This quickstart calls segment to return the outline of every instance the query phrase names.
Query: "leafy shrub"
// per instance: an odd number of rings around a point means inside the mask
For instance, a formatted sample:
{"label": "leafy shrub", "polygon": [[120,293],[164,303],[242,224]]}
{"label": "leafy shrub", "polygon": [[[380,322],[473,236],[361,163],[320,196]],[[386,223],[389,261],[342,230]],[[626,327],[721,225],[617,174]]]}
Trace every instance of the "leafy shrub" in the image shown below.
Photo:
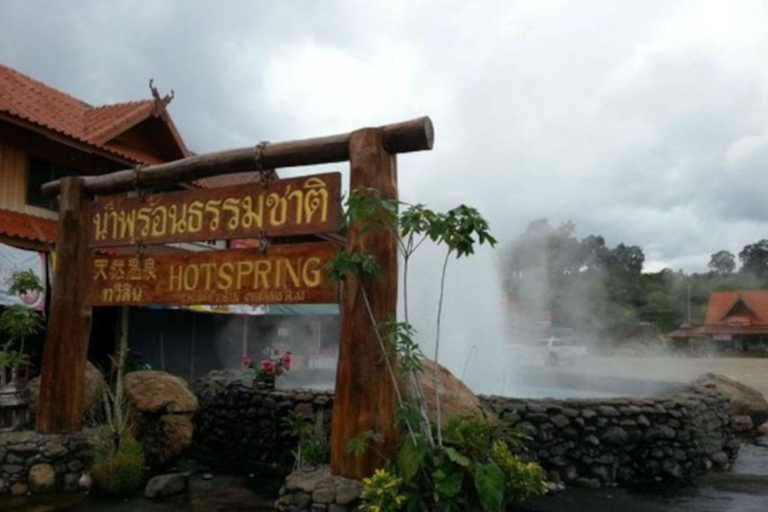
{"label": "leafy shrub", "polygon": [[491,458],[504,474],[506,487],[509,498],[514,501],[521,501],[533,496],[544,494],[547,490],[546,483],[546,475],[542,467],[534,462],[524,462],[518,457],[512,454],[507,443],[501,440],[495,440],[491,449]]}
{"label": "leafy shrub", "polygon": [[[511,502],[542,494],[546,491],[545,474],[542,468],[535,462],[526,463],[510,452],[509,445],[500,438],[507,437],[503,423],[492,423],[483,418],[465,417],[454,417],[449,420],[443,430],[443,445],[430,450],[421,436],[406,437],[398,454],[397,475],[404,480],[403,490],[409,510],[444,510],[449,511],[482,510],[488,512],[498,512]],[[512,436],[512,442],[517,443],[518,439]]]}
{"label": "leafy shrub", "polygon": [[109,442],[100,444],[96,450],[94,462],[91,471],[95,482],[100,489],[110,494],[121,495],[126,495],[134,492],[140,488],[143,482],[145,463],[144,452],[140,443],[129,434],[123,434],[117,446]]}
{"label": "leafy shrub", "polygon": [[377,469],[373,476],[363,480],[364,487],[361,496],[361,503],[358,509],[364,512],[395,512],[401,509],[406,497],[400,493],[400,487],[402,483],[402,478],[399,478],[392,473],[382,469]]}

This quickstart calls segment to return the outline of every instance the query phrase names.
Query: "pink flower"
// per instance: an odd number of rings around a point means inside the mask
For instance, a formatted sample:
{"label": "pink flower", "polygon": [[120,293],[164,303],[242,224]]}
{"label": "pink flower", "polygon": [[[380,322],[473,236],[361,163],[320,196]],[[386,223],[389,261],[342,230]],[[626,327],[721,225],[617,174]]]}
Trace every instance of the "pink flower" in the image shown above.
{"label": "pink flower", "polygon": [[241,355],[241,364],[243,369],[247,369],[251,367],[252,365],[252,361],[250,357],[246,354]]}
{"label": "pink flower", "polygon": [[273,375],[275,372],[275,367],[271,360],[265,359],[260,362],[260,369],[266,373],[268,375]]}
{"label": "pink flower", "polygon": [[290,371],[291,362],[292,360],[290,352],[288,352],[282,356],[282,364],[284,367],[286,371]]}

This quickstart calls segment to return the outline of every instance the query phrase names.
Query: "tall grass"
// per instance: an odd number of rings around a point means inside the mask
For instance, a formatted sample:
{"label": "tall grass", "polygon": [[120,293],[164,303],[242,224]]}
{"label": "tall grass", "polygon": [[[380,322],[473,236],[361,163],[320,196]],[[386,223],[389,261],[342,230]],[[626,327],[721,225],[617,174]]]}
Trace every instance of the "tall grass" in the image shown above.
{"label": "tall grass", "polygon": [[102,444],[97,447],[91,472],[97,486],[106,493],[118,495],[129,495],[142,487],[145,465],[145,458],[142,446],[132,435],[124,433],[118,444],[107,442]]}

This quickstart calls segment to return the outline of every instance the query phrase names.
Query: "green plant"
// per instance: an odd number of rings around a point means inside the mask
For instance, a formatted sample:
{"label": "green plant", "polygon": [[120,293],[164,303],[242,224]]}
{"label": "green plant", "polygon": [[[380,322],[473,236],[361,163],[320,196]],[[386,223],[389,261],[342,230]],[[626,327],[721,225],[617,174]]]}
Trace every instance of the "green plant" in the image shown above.
{"label": "green plant", "polygon": [[18,339],[22,341],[22,347],[24,338],[41,331],[44,326],[43,318],[39,312],[29,307],[17,303],[6,308],[0,315],[0,332],[5,333],[8,337],[5,348],[9,347],[13,341]]}
{"label": "green plant", "polygon": [[383,442],[383,436],[377,432],[370,430],[362,432],[348,442],[347,447],[347,452],[357,457],[364,455],[369,449],[376,450],[375,445]]}
{"label": "green plant", "polygon": [[[438,510],[450,511],[477,510],[497,512],[514,499],[540,492],[544,484],[544,473],[536,463],[525,463],[511,454],[508,443],[495,445],[493,441],[502,438],[518,448],[523,440],[503,422],[490,423],[486,418],[450,418],[442,429],[439,388],[436,381],[436,422],[430,421],[419,377],[424,355],[416,339],[416,329],[409,323],[408,290],[409,261],[418,248],[428,240],[446,248],[442,269],[436,319],[435,362],[439,359],[440,333],[447,267],[452,256],[459,258],[472,254],[477,245],[488,244],[494,247],[496,240],[490,235],[487,223],[474,208],[462,205],[445,213],[437,213],[421,205],[411,205],[383,199],[378,191],[371,189],[354,190],[347,203],[346,222],[357,226],[363,232],[374,229],[390,230],[404,259],[403,291],[404,319],[378,322],[372,312],[365,286],[367,281],[381,276],[381,268],[370,254],[341,253],[329,263],[330,277],[338,281],[345,281],[351,273],[360,279],[360,295],[366,307],[381,350],[381,357],[390,375],[398,403],[397,422],[408,431],[399,448],[396,464],[387,471],[379,470],[366,484],[363,509],[371,512],[394,511],[405,505],[409,511]],[[347,451],[359,456],[375,448],[376,432],[365,432],[348,442]],[[407,383],[408,393],[400,392],[400,382]],[[398,214],[401,205],[406,209]]]}
{"label": "green plant", "polygon": [[143,481],[145,462],[144,452],[139,442],[129,434],[124,434],[117,445],[110,442],[101,442],[96,448],[94,460],[91,470],[92,475],[97,486],[106,493],[124,496],[132,493],[141,488]]}
{"label": "green plant", "polygon": [[118,394],[110,389],[109,386],[104,386],[103,397],[105,420],[106,426],[112,434],[115,440],[119,442],[127,431],[130,421],[130,408],[127,399],[123,393]]}
{"label": "green plant", "polygon": [[326,417],[324,413],[319,412],[313,415],[300,414],[294,413],[284,420],[288,433],[297,440],[297,447],[293,452],[295,468],[312,467],[329,461],[329,449],[328,432],[326,428]]}
{"label": "green plant", "polygon": [[[41,331],[44,326],[43,316],[37,311],[23,304],[15,304],[6,308],[0,315],[0,332],[7,339],[0,348],[0,353],[6,354],[0,358],[0,368],[3,372],[0,376],[0,385],[8,382],[7,374],[10,369],[11,380],[16,380],[18,369],[21,365],[28,364],[28,359],[25,353],[25,338]],[[23,295],[33,292],[43,292],[43,287],[39,280],[32,270],[14,272],[8,282],[8,292],[14,295]],[[18,340],[19,342],[18,350],[11,350],[12,345]]]}
{"label": "green plant", "polygon": [[361,502],[358,509],[365,512],[395,512],[401,509],[406,497],[400,493],[400,489],[403,479],[383,469],[379,469],[374,472],[374,475],[363,480],[364,487],[361,496]]}
{"label": "green plant", "polygon": [[0,351],[0,385],[4,385],[15,380],[17,371],[19,367],[30,364],[28,355],[18,352],[10,350]]}
{"label": "green plant", "polygon": [[0,368],[5,368],[9,369],[17,367],[23,365],[29,364],[29,356],[15,351],[0,351]]}
{"label": "green plant", "polygon": [[506,504],[545,492],[545,473],[538,464],[531,462],[527,463],[511,453],[507,443],[500,439],[508,435],[504,425],[479,417],[451,417],[442,432],[444,443],[430,450],[428,444],[420,437],[414,442],[409,438],[404,441],[398,454],[397,473],[404,481],[403,490],[409,510],[441,510],[448,511],[481,510],[488,512],[496,512],[503,509]]}
{"label": "green plant", "polygon": [[507,443],[501,440],[495,440],[491,448],[491,458],[504,474],[506,489],[509,499],[516,501],[521,501],[530,497],[543,494],[547,491],[546,482],[546,475],[542,467],[534,462],[524,462],[518,457],[512,454]]}
{"label": "green plant", "polygon": [[8,281],[8,292],[13,295],[23,295],[32,292],[43,292],[44,288],[40,280],[31,268],[26,270],[18,271],[13,273]]}
{"label": "green plant", "polygon": [[[420,418],[417,422],[403,421],[411,437],[418,431],[426,438],[431,447],[435,444],[426,409],[423,391],[417,376],[421,369],[420,359],[424,356],[414,338],[416,331],[409,322],[408,293],[408,274],[410,258],[427,239],[447,249],[442,269],[436,324],[435,361],[439,360],[440,332],[447,265],[451,256],[462,257],[473,253],[476,245],[488,244],[494,247],[496,240],[490,235],[488,224],[476,209],[463,205],[443,213],[437,213],[420,204],[412,205],[382,198],[379,189],[361,188],[353,191],[347,201],[344,222],[347,226],[356,225],[363,232],[375,229],[390,231],[396,240],[398,249],[404,261],[403,282],[404,323],[395,319],[382,323],[378,323],[372,312],[365,286],[361,287],[361,295],[367,309],[394,387],[399,409],[418,409]],[[350,273],[368,279],[380,277],[381,268],[370,254],[341,252],[328,263],[330,279],[346,281]],[[416,400],[409,404],[399,389],[399,377],[403,377],[408,386],[408,394]],[[439,387],[436,382],[436,411],[437,423],[441,422]],[[396,375],[395,366],[391,360],[394,353],[398,356],[400,376]],[[439,429],[437,445],[442,442]],[[404,212],[398,212],[401,206],[405,207]]]}

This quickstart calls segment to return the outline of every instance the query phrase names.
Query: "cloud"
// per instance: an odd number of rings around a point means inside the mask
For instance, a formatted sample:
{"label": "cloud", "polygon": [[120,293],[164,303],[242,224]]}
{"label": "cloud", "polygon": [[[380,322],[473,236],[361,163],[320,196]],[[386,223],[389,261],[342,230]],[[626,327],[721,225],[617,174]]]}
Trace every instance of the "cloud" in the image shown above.
{"label": "cloud", "polygon": [[[134,1],[61,3],[11,0],[0,4],[0,45],[3,62],[94,104],[145,97],[150,76],[162,88],[177,91],[170,109],[191,149],[205,151],[340,132],[429,114],[437,126],[434,152],[404,155],[398,160],[401,198],[445,209],[460,203],[474,204],[489,218],[493,231],[503,243],[519,235],[530,220],[547,216],[553,224],[570,219],[576,224],[578,237],[601,233],[611,245],[623,242],[644,247],[650,271],[666,267],[705,271],[710,254],[724,248],[735,252],[765,236],[768,223],[766,172],[768,165],[768,34],[765,30],[768,7],[760,1],[727,2],[712,1],[478,2],[266,2]],[[474,272],[455,265],[463,284]],[[491,269],[493,256],[483,253],[480,265]]]}

